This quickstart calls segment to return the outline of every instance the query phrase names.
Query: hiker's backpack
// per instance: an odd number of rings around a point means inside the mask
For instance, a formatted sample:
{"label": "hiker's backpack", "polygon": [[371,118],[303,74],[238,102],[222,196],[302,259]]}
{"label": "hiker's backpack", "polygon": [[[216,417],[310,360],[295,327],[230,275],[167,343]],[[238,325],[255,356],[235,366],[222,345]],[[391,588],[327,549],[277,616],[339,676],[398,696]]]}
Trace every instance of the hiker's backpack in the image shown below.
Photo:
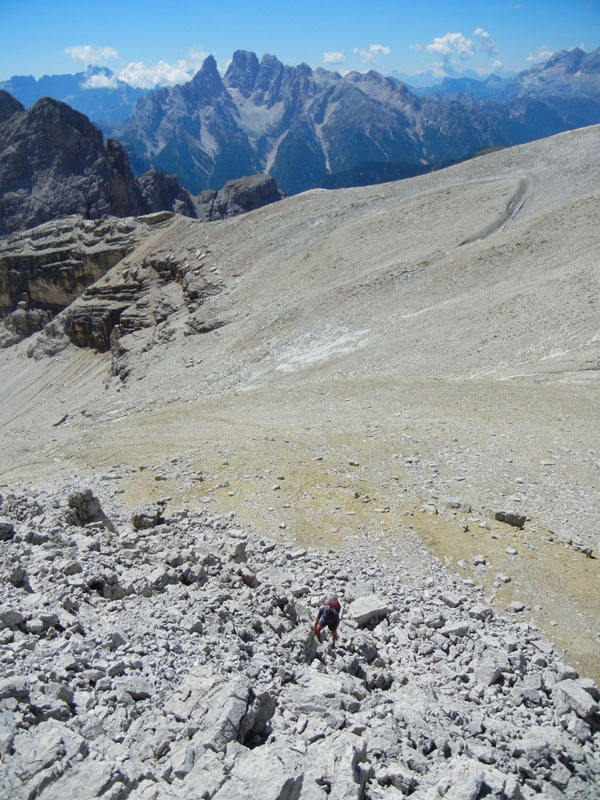
{"label": "hiker's backpack", "polygon": [[340,608],[339,602],[332,603],[328,601],[325,605],[324,613],[323,615],[326,623],[328,623],[339,616]]}

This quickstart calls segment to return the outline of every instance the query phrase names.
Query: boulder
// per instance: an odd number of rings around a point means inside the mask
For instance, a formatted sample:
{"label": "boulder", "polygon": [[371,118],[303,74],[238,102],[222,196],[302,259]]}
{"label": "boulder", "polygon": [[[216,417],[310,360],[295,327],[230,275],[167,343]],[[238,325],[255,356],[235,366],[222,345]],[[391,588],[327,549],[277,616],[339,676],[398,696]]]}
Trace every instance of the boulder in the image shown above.
{"label": "boulder", "polygon": [[300,799],[303,783],[303,775],[297,752],[276,743],[264,745],[260,748],[249,750],[237,756],[228,780],[214,796],[213,800],[296,800]]}
{"label": "boulder", "polygon": [[135,530],[143,530],[152,528],[165,522],[163,515],[166,505],[166,501],[159,501],[138,506],[133,512],[131,518],[132,524]]}
{"label": "boulder", "polygon": [[526,521],[526,516],[513,512],[499,511],[494,514],[495,520],[500,521],[511,526],[522,529]]}
{"label": "boulder", "polygon": [[370,594],[358,598],[352,602],[348,608],[347,615],[349,619],[356,623],[359,628],[367,626],[371,621],[380,619],[386,616],[388,612],[387,604],[383,602],[374,594]]}
{"label": "boulder", "polygon": [[12,698],[21,700],[29,697],[30,687],[30,682],[28,678],[20,676],[13,676],[1,679],[0,680],[0,700],[7,698]]}
{"label": "boulder", "polygon": [[99,499],[93,494],[92,489],[88,489],[76,491],[70,494],[68,498],[68,502],[69,508],[73,509],[80,524],[84,525],[88,522],[100,519],[102,512],[101,505]]}
{"label": "boulder", "polygon": [[275,711],[275,702],[268,692],[255,693],[249,679],[242,677],[227,681],[215,675],[199,672],[188,676],[181,689],[166,705],[167,710],[178,718],[194,720],[199,729],[193,740],[194,746],[208,748],[223,752],[229,742],[236,741],[242,744],[263,736],[267,726]]}
{"label": "boulder", "polygon": [[599,707],[597,702],[587,689],[586,685],[579,680],[571,679],[557,682],[552,689],[552,698],[557,709],[560,713],[565,713],[569,710],[573,711],[579,716],[583,718],[589,717],[597,712]]}
{"label": "boulder", "polygon": [[446,774],[436,787],[440,795],[449,800],[476,800],[484,783],[485,773],[483,766],[479,761],[460,756],[450,760],[444,770]]}
{"label": "boulder", "polygon": [[6,606],[0,606],[0,630],[7,627],[11,628],[20,625],[24,622],[23,614],[19,611],[13,608]]}
{"label": "boulder", "polygon": [[10,520],[0,519],[0,541],[9,541],[13,539],[15,534],[14,525]]}

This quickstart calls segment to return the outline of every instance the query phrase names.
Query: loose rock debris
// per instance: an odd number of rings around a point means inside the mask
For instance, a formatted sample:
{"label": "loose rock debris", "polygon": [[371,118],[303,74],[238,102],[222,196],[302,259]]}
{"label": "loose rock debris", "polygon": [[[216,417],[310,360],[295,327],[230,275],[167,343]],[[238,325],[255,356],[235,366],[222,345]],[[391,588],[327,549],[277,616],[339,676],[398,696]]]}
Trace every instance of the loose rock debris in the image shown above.
{"label": "loose rock debris", "polygon": [[[56,485],[1,495],[2,579],[0,586],[0,796],[14,798],[96,798],[155,800],[166,798],[255,798],[279,800],[341,798],[438,800],[444,798],[596,798],[600,790],[599,692],[593,682],[579,677],[531,624],[496,616],[477,588],[450,576],[434,558],[426,582],[350,549],[334,553],[264,539],[240,528],[233,516],[219,516],[204,509],[170,516],[165,502],[130,517],[89,489]],[[343,603],[338,645],[318,644],[311,634],[314,611],[332,589]]]}

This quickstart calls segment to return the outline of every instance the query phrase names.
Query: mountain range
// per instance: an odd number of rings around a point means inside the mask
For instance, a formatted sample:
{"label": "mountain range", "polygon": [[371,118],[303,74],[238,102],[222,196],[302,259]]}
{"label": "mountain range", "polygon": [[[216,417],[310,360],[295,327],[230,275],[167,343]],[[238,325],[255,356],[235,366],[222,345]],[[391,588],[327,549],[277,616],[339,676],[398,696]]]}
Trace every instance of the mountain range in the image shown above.
{"label": "mountain range", "polygon": [[105,134],[122,142],[134,173],[139,176],[151,169],[174,175],[191,194],[220,189],[228,180],[255,173],[269,172],[287,195],[318,187],[335,187],[374,183],[417,174],[438,166],[461,160],[489,147],[511,146],[600,121],[600,48],[588,54],[578,48],[561,52],[510,79],[492,75],[480,82],[471,77],[449,78],[436,87],[413,90],[399,80],[374,72],[340,74],[302,64],[294,67],[284,65],[273,55],[264,55],[260,61],[253,52],[238,50],[223,77],[211,55],[188,83],[149,91],[133,89],[105,69],[93,68],[73,76],[15,77],[0,85],[27,106],[44,92],[64,101],[96,121]]}
{"label": "mountain range", "polygon": [[141,171],[151,166],[176,175],[191,192],[220,187],[225,180],[253,172],[269,172],[283,191],[289,194],[320,186],[332,175],[351,172],[368,164],[393,164],[426,165],[449,160],[460,160],[485,147],[514,145],[600,121],[600,50],[589,54],[576,50],[562,53],[507,82],[491,78],[486,82],[488,96],[460,91],[452,83],[433,96],[417,96],[402,83],[373,71],[343,75],[302,64],[296,67],[286,66],[269,54],[259,60],[253,52],[237,51],[222,78],[213,57],[208,57],[195,77],[186,85],[152,91],[138,101],[133,115],[110,130],[124,144],[134,169]]}

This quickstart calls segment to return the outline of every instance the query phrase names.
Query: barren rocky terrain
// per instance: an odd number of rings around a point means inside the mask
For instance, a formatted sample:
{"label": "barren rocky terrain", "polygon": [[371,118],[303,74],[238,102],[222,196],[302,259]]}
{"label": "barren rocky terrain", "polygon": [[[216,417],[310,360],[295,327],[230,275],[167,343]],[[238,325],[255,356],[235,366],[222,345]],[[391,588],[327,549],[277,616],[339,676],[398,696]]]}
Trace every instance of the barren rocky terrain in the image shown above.
{"label": "barren rocky terrain", "polygon": [[[464,591],[490,609],[467,634],[476,650],[492,613],[499,640],[509,635],[526,645],[527,635],[541,642],[544,656],[524,655],[528,666],[517,679],[505,677],[498,691],[507,697],[516,686],[552,695],[552,681],[529,677],[536,669],[556,663],[555,680],[600,679],[598,577],[600,302],[597,255],[600,247],[600,129],[591,127],[474,160],[441,172],[403,182],[335,192],[311,191],[231,220],[207,223],[175,216],[161,222],[112,269],[41,332],[0,353],[0,493],[42,492],[44,503],[65,507],[67,487],[89,488],[114,510],[118,534],[127,539],[127,518],[136,506],[168,497],[169,535],[149,560],[159,562],[162,549],[183,549],[177,538],[186,516],[234,514],[235,528],[252,541],[306,549],[314,564],[293,579],[308,585],[306,609],[265,641],[291,633],[303,642],[311,615],[331,584],[343,596],[349,578],[368,578],[389,607],[370,622],[373,637],[403,632],[377,668],[392,667],[394,682],[408,651],[417,653],[409,688],[432,674],[432,664],[456,664],[457,652],[439,642],[412,650],[408,616],[420,607],[419,587],[427,587],[434,607],[445,591]],[[471,794],[450,794],[438,781],[465,768],[463,760],[420,772],[395,753],[418,784],[379,776],[367,741],[366,760],[374,772],[363,781],[353,778],[355,796],[394,797],[393,791],[476,798],[492,777],[481,777]],[[598,791],[598,770],[572,770],[553,782],[557,759],[531,774],[495,754],[490,762],[516,780],[522,796],[595,797]],[[586,763],[598,765],[595,709],[563,718],[557,690],[553,712],[542,697],[512,695],[511,735],[524,736],[538,716],[541,724],[575,737],[573,719],[587,720]],[[163,773],[153,766],[151,786],[139,787],[143,770],[105,785],[146,796],[249,797],[240,786],[252,770],[228,752],[223,774],[242,782],[235,793],[184,794],[185,772],[178,763]],[[107,319],[106,310],[118,288],[120,325],[104,354],[74,345],[73,329]],[[346,785],[305,777],[272,797],[318,797],[305,787],[328,786],[335,796],[352,796]],[[486,715],[497,715],[505,702],[496,691],[497,676],[484,693]],[[340,647],[355,654],[356,620],[340,628]],[[168,689],[176,691],[192,663],[181,658]],[[116,539],[99,540],[107,564],[120,552]],[[339,675],[345,669],[319,656],[317,674]],[[479,684],[478,662],[465,670],[468,692]],[[148,594],[148,603],[165,603],[161,583]],[[476,749],[449,750],[450,755],[480,760]],[[436,680],[455,697],[455,687],[435,667]],[[460,697],[463,718],[479,691]],[[139,759],[166,763],[168,749]],[[518,797],[505,783],[495,793],[501,797]],[[124,600],[106,593],[101,606]],[[348,719],[340,728],[361,738]],[[385,679],[376,691],[385,705]],[[89,690],[102,708],[101,690]],[[275,723],[270,747],[279,747]],[[16,650],[29,665],[26,645]],[[132,281],[141,289],[131,300]]]}

